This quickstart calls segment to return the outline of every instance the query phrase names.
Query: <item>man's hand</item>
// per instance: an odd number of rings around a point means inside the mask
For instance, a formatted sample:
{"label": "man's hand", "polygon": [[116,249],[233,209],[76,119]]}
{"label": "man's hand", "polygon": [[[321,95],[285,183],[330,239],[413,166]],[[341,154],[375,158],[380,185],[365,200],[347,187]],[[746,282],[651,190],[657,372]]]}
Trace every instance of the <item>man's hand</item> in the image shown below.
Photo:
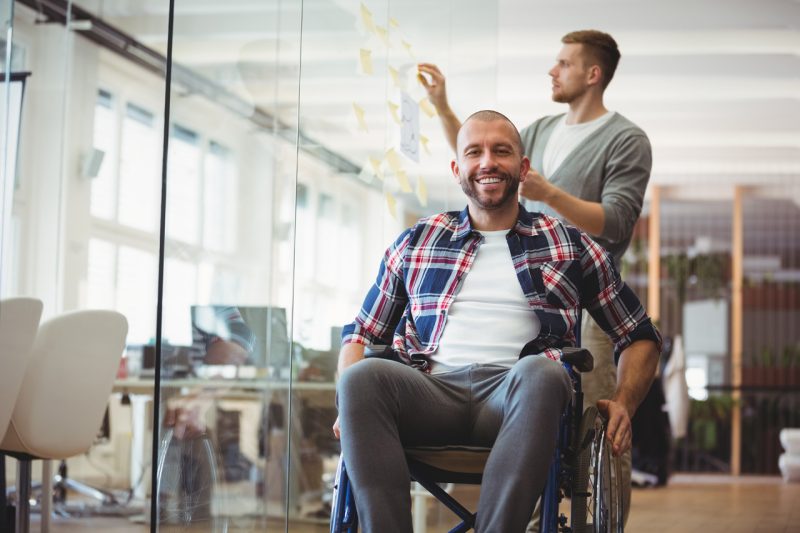
{"label": "man's hand", "polygon": [[211,342],[207,347],[207,351],[203,362],[210,365],[223,365],[227,364],[240,365],[246,362],[248,354],[247,350],[237,343],[218,338]]}
{"label": "man's hand", "polygon": [[452,149],[456,152],[457,146],[457,137],[461,124],[458,118],[448,104],[444,76],[436,65],[428,63],[420,63],[418,66],[418,72],[417,77],[427,92],[430,100],[436,109],[443,127],[446,140]]}
{"label": "man's hand", "polygon": [[340,439],[341,435],[341,433],[339,417],[337,416],[332,428],[336,439]]}
{"label": "man's hand", "polygon": [[519,190],[520,199],[527,199],[544,203],[564,217],[567,221],[593,236],[601,236],[603,231],[605,222],[604,208],[601,203],[584,200],[569,194],[555,185],[535,170],[531,169],[521,180]]}
{"label": "man's hand", "polygon": [[[420,82],[426,90],[429,98],[431,102],[440,114],[449,109],[447,98],[444,76],[436,65],[427,63],[420,63],[418,66],[419,75],[417,76]],[[425,77],[422,73],[426,74],[430,77],[430,81]]]}
{"label": "man's hand", "polygon": [[537,201],[547,202],[552,194],[554,186],[543,176],[534,169],[530,169],[521,181],[519,191],[520,197],[530,200]]}
{"label": "man's hand", "polygon": [[173,428],[173,434],[175,438],[179,440],[196,438],[206,433],[207,428],[204,420],[206,411],[210,407],[207,402],[194,398],[181,397],[172,399],[168,403],[167,409],[164,418],[164,426]]}
{"label": "man's hand", "polygon": [[625,452],[630,448],[632,441],[631,421],[628,411],[622,404],[612,400],[598,400],[597,407],[601,414],[607,417],[607,423],[606,438],[612,445],[612,452],[614,456],[619,456]]}

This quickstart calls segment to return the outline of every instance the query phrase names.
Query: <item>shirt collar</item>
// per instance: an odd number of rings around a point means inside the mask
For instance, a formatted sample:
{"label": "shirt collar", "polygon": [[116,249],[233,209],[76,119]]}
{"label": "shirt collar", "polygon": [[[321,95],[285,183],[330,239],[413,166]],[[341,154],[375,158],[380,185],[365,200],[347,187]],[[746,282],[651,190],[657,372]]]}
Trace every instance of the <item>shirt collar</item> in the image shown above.
{"label": "shirt collar", "polygon": [[[535,227],[537,220],[541,215],[537,213],[530,213],[520,203],[518,217],[512,231],[523,236],[533,236],[538,233]],[[465,207],[458,215],[458,222],[451,238],[452,241],[463,239],[474,231],[469,218],[468,207]]]}

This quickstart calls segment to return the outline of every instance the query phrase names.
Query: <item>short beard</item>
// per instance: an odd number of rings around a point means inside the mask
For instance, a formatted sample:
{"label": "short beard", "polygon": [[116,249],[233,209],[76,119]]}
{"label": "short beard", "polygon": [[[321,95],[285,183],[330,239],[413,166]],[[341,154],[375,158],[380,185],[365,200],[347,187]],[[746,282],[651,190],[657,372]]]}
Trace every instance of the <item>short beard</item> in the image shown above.
{"label": "short beard", "polygon": [[475,201],[481,208],[490,210],[502,208],[512,203],[510,199],[517,200],[520,178],[507,173],[500,173],[499,176],[506,182],[506,190],[498,202],[487,203],[481,200],[476,190],[475,185],[480,174],[469,176],[461,181],[461,187],[466,196]]}

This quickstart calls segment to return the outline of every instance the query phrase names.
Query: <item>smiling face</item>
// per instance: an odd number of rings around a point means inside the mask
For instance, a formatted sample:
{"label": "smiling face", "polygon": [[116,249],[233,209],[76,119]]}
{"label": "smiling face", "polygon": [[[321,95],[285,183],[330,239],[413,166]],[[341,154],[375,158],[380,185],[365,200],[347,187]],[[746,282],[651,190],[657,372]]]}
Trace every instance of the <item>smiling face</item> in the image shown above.
{"label": "smiling face", "polygon": [[470,118],[464,124],[459,132],[457,140],[457,159],[452,162],[451,167],[454,176],[467,196],[471,217],[492,216],[506,212],[517,205],[517,194],[521,175],[527,173],[530,161],[522,155],[518,133],[512,124],[502,117],[486,120],[478,118]]}
{"label": "smiling face", "polygon": [[583,55],[582,44],[565,44],[562,48],[557,57],[556,63],[549,72],[552,79],[552,98],[555,102],[564,103],[570,103],[584,95],[590,86],[591,73]]}

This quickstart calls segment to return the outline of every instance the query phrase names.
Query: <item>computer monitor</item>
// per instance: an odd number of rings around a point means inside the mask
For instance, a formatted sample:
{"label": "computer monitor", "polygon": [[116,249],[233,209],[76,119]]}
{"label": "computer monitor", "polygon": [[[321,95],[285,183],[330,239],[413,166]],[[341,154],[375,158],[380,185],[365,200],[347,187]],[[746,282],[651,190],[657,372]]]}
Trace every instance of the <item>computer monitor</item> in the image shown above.
{"label": "computer monitor", "polygon": [[204,350],[203,341],[204,336],[214,336],[226,340],[237,342],[249,351],[248,363],[258,367],[285,368],[290,366],[290,347],[286,313],[285,309],[278,307],[262,306],[192,305],[191,314],[194,343],[200,350]]}

